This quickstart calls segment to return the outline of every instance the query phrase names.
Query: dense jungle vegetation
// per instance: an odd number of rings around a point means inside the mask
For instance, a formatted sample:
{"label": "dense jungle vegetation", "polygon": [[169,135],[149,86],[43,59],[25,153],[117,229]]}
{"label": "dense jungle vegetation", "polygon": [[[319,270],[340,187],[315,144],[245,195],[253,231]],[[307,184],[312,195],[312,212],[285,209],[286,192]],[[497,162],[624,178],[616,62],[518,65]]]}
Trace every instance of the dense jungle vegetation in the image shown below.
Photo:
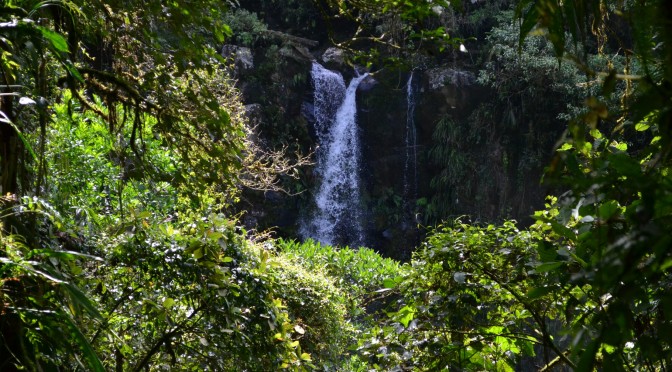
{"label": "dense jungle vegetation", "polygon": [[[159,370],[267,371],[284,370],[367,371],[555,370],[666,371],[672,368],[672,9],[666,0],[530,0],[479,2],[368,0],[250,0],[250,9],[277,18],[268,25],[236,0],[149,0],[141,3],[117,0],[4,0],[0,14],[0,371],[128,371]],[[409,69],[433,59],[446,59],[476,42],[470,36],[486,41],[489,55],[477,79],[496,93],[476,111],[468,130],[451,127],[449,118],[437,124],[432,158],[439,170],[433,186],[467,195],[470,191],[459,179],[489,158],[466,157],[475,146],[497,146],[487,141],[492,111],[506,113],[504,125],[516,126],[521,115],[531,116],[540,128],[531,137],[507,139],[519,143],[545,143],[549,148],[528,148],[522,156],[534,163],[553,150],[542,180],[554,190],[530,224],[471,222],[468,217],[439,221],[453,198],[447,192],[424,202],[435,223],[408,263],[386,258],[368,248],[330,247],[315,242],[273,238],[272,234],[241,228],[238,202],[245,189],[294,191],[291,178],[308,159],[258,141],[235,85],[231,62],[218,53],[226,42],[250,46],[280,24],[299,38],[318,26],[332,43],[347,51],[348,61],[375,69]],[[474,29],[490,31],[456,37],[440,18],[461,11]],[[558,137],[547,134],[550,127],[560,128]]]}

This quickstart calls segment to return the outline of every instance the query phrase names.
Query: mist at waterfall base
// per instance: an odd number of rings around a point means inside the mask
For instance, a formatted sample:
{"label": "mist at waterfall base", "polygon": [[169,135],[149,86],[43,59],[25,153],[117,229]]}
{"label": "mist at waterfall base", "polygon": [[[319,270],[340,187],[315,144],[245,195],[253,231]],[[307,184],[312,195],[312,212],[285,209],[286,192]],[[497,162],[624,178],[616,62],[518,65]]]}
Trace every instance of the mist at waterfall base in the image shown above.
{"label": "mist at waterfall base", "polygon": [[364,212],[361,200],[361,155],[359,133],[356,120],[357,109],[356,104],[356,92],[359,85],[369,74],[364,74],[354,77],[346,88],[345,82],[341,74],[329,70],[314,61],[311,72],[314,89],[314,105],[315,131],[319,147],[316,150],[316,162],[315,173],[318,179],[317,188],[314,192],[314,210],[303,220],[300,232],[303,238],[311,238],[324,244],[357,247],[367,245],[363,224]]}

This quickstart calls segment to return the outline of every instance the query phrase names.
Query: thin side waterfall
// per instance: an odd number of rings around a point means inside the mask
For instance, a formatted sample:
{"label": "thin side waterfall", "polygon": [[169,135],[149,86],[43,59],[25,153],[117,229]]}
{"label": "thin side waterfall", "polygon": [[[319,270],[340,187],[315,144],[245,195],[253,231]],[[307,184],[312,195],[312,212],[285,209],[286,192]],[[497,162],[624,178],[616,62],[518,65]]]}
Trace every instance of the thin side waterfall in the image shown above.
{"label": "thin side waterfall", "polygon": [[353,78],[346,90],[342,76],[314,63],[312,70],[312,77],[315,90],[314,99],[316,122],[316,131],[319,143],[317,155],[316,173],[319,178],[319,187],[315,195],[315,211],[302,228],[302,235],[307,238],[312,238],[326,244],[359,246],[365,243],[360,196],[360,150],[359,135],[356,120],[356,90],[360,83],[369,74],[364,74]]}
{"label": "thin side waterfall", "polygon": [[414,74],[412,71],[406,85],[407,110],[405,136],[405,158],[403,180],[404,184],[403,195],[406,204],[417,197],[417,135],[415,121],[415,93],[413,83]]}

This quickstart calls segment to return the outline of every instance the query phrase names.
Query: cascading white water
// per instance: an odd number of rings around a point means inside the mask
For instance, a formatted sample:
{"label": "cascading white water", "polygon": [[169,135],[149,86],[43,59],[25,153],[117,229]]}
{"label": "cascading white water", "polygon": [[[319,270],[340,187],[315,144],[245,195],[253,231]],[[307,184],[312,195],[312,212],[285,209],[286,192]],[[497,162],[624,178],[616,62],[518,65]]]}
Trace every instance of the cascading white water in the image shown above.
{"label": "cascading white water", "polygon": [[415,94],[413,84],[414,73],[412,71],[406,85],[407,101],[407,111],[405,137],[405,153],[404,174],[403,179],[404,185],[403,196],[406,203],[411,200],[416,198],[417,188],[417,133],[415,123]]}
{"label": "cascading white water", "polygon": [[301,230],[303,237],[315,239],[325,244],[359,246],[365,243],[364,230],[362,224],[362,211],[360,203],[360,150],[359,137],[356,119],[356,90],[360,83],[369,74],[364,74],[353,78],[346,90],[342,76],[326,69],[317,63],[313,63],[312,76],[315,90],[314,97],[314,106],[316,121],[315,128],[319,143],[317,155],[316,173],[319,178],[319,188],[315,195],[316,208],[314,214],[305,223]]}
{"label": "cascading white water", "polygon": [[340,74],[327,69],[317,63],[313,63],[311,74],[314,88],[314,105],[315,129],[319,146],[317,153],[318,157],[326,153],[326,149],[331,141],[329,137],[332,123],[335,121],[336,113],[344,99],[346,91],[346,86],[343,78]]}

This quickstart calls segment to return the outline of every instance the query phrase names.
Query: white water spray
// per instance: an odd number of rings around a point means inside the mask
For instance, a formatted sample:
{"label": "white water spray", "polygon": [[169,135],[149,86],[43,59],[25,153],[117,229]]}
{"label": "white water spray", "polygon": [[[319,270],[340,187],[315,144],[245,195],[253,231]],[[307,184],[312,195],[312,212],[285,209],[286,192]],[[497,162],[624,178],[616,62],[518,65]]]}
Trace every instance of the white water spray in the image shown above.
{"label": "white water spray", "polygon": [[323,67],[317,63],[313,63],[311,74],[314,88],[314,105],[315,127],[319,145],[318,156],[325,153],[326,147],[331,142],[330,138],[330,133],[332,124],[335,120],[337,111],[345,97],[346,87],[343,77],[338,73],[334,72]]}
{"label": "white water spray", "polygon": [[315,196],[316,209],[312,217],[302,227],[302,235],[330,245],[343,244],[355,246],[363,245],[365,241],[362,219],[363,214],[360,201],[360,147],[358,130],[356,120],[356,90],[360,83],[369,74],[364,74],[353,78],[346,90],[342,75],[327,70],[319,64],[313,63],[312,74],[315,89],[314,98],[316,128],[319,144],[316,169],[320,184]]}

